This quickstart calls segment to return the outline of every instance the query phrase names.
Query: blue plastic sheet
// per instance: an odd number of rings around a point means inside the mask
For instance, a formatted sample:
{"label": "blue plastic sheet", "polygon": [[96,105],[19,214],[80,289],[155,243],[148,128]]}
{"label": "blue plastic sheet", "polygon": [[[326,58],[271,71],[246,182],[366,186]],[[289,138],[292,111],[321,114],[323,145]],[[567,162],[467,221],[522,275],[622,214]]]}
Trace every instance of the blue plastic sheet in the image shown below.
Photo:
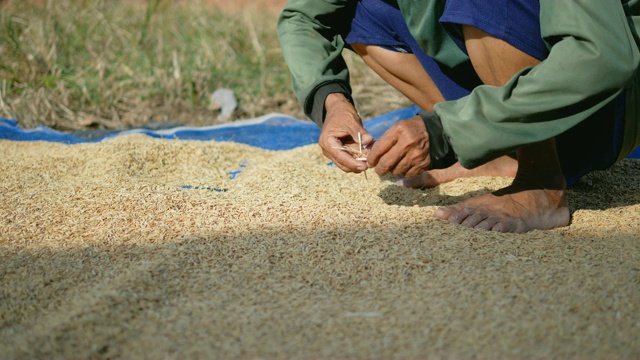
{"label": "blue plastic sheet", "polygon": [[[316,143],[320,134],[319,129],[315,123],[299,120],[282,114],[272,114],[258,118],[209,127],[178,127],[162,130],[136,129],[106,132],[102,135],[92,136],[88,137],[86,131],[79,135],[59,132],[43,126],[32,129],[24,129],[19,127],[14,120],[0,119],[0,139],[6,139],[18,141],[49,141],[73,144],[102,141],[114,137],[132,134],[143,134],[156,138],[210,141],[230,141],[258,147],[269,150],[285,150]],[[404,108],[364,122],[366,129],[376,138],[380,137],[385,131],[398,121],[415,115],[417,111],[416,107]]]}
{"label": "blue plastic sheet", "polygon": [[[76,134],[59,132],[43,126],[32,129],[24,129],[18,126],[15,120],[0,119],[0,139],[5,139],[19,141],[47,141],[73,144],[102,141],[114,137],[131,134],[144,134],[156,138],[209,141],[230,141],[249,145],[269,150],[287,150],[317,142],[320,132],[317,126],[313,122],[299,120],[282,114],[271,114],[255,119],[239,121],[227,124],[207,127],[176,127],[164,130],[134,129],[118,131],[96,131],[89,137],[86,132]],[[374,138],[378,138],[396,122],[414,116],[418,111],[418,107],[408,107],[368,120],[364,121],[364,125]],[[640,159],[640,146],[628,157]]]}

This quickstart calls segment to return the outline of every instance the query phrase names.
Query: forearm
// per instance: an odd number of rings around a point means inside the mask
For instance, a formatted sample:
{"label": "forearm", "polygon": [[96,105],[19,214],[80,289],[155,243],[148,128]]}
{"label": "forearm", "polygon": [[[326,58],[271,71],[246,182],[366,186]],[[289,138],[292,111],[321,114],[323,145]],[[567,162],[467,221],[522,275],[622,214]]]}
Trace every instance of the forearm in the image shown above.
{"label": "forearm", "polygon": [[325,115],[324,100],[329,93],[344,93],[350,100],[349,72],[346,64],[342,56],[344,45],[342,35],[348,27],[349,21],[356,2],[352,1],[320,0],[290,0],[281,13],[278,24],[278,35],[285,59],[291,72],[294,92],[303,106],[305,113],[321,126]]}

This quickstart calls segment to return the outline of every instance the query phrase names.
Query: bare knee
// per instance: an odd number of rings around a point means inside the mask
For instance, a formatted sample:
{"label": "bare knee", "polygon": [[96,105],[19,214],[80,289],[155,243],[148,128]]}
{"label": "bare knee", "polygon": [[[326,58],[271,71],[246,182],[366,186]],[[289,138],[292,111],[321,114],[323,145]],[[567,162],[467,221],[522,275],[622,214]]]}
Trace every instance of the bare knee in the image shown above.
{"label": "bare knee", "polygon": [[503,85],[510,80],[513,76],[524,68],[534,66],[540,63],[539,60],[527,54],[501,39],[495,37],[475,27],[465,25],[463,28],[464,39],[468,54],[476,72],[484,84],[499,86]]}

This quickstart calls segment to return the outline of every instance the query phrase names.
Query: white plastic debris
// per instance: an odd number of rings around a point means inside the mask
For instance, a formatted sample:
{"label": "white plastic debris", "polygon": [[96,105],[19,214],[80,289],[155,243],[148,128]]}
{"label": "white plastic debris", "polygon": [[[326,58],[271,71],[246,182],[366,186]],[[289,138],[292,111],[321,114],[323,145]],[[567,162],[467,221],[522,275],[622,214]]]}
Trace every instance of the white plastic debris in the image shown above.
{"label": "white plastic debris", "polygon": [[220,88],[213,92],[210,98],[211,102],[210,108],[213,110],[220,110],[217,119],[220,120],[225,120],[229,118],[238,106],[237,100],[232,90],[227,88]]}

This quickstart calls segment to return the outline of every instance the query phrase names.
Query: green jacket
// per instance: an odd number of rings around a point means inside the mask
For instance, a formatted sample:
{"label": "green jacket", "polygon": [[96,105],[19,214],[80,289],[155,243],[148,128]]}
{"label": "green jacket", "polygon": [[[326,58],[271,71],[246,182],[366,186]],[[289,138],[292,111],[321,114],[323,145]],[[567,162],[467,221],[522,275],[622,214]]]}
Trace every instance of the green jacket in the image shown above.
{"label": "green jacket", "polygon": [[[503,87],[479,86],[471,94],[460,99],[436,104],[435,111],[441,120],[444,132],[463,166],[471,168],[513,151],[522,145],[544,140],[562,133],[588,117],[616,97],[623,90],[627,90],[625,138],[620,158],[626,157],[640,142],[640,87],[638,68],[640,61],[638,29],[640,28],[640,0],[540,0],[541,12],[540,16],[542,37],[551,51],[549,57],[536,67],[524,69]],[[282,11],[278,24],[279,39],[292,75],[294,91],[309,116],[318,123],[322,123],[324,97],[331,92],[350,93],[348,69],[342,57],[344,26],[352,16],[357,0],[290,0]],[[469,59],[456,45],[438,21],[444,7],[443,0],[397,0],[398,4],[411,32],[426,53],[443,65],[453,67]]]}

